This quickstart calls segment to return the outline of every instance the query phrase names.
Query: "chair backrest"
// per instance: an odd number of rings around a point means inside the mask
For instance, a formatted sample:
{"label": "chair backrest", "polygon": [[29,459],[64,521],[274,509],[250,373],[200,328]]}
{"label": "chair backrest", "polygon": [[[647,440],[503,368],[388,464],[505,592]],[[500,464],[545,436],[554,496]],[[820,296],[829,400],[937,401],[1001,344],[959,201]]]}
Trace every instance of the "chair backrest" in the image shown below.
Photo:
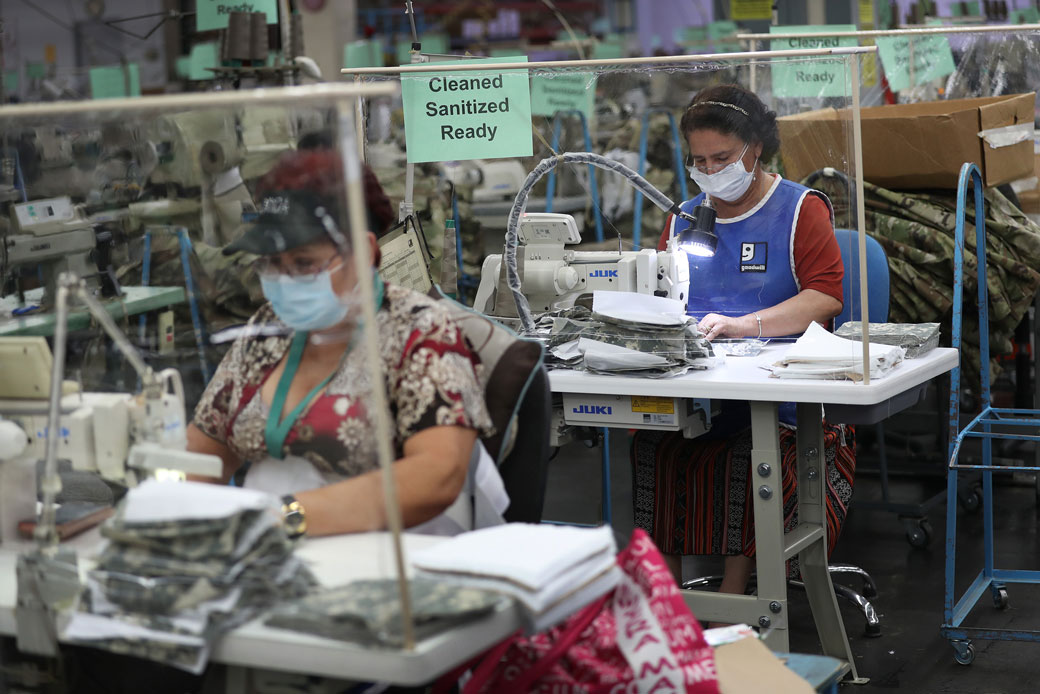
{"label": "chair backrest", "polygon": [[[889,269],[886,255],[880,243],[868,235],[866,241],[866,254],[869,322],[879,323],[888,321],[890,289]],[[843,280],[843,308],[834,321],[834,329],[846,322],[860,319],[859,268],[859,245],[856,231],[844,229],[835,229],[835,234],[839,244],[845,273]]]}
{"label": "chair backrest", "polygon": [[543,349],[540,343],[520,337],[497,322],[443,295],[436,286],[428,293],[448,309],[470,346],[479,356],[483,365],[481,376],[489,412],[496,430],[493,435],[481,440],[497,464],[510,500],[510,505],[504,515],[508,522],[540,522],[548,472],[551,393],[543,360]]}

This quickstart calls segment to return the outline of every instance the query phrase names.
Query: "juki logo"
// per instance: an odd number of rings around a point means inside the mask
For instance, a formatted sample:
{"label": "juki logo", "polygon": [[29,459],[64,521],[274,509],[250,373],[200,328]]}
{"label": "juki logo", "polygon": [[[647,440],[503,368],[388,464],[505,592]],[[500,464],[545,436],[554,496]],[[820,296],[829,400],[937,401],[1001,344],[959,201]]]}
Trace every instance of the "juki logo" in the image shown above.
{"label": "juki logo", "polygon": [[607,415],[612,415],[612,406],[584,405],[579,405],[579,406],[572,408],[572,412],[576,414]]}
{"label": "juki logo", "polygon": [[618,270],[594,270],[588,275],[592,278],[618,278]]}

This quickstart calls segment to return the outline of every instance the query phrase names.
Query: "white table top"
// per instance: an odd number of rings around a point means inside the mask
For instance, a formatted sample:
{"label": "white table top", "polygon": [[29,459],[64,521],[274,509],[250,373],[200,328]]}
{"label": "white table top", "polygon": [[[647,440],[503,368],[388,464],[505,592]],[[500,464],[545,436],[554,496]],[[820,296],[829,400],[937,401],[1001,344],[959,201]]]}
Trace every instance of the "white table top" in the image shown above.
{"label": "white table top", "polygon": [[[230,632],[215,644],[209,661],[247,667],[294,672],[358,681],[385,681],[403,685],[417,685],[431,680],[482,652],[521,627],[520,611],[510,602],[504,607],[489,615],[419,642],[412,652],[375,648],[264,626],[260,617]],[[323,585],[334,586],[365,578],[385,578],[394,576],[393,555],[389,535],[385,533],[369,533],[304,540],[297,550]],[[16,582],[15,577],[16,551],[5,546],[0,552],[0,633],[11,635],[15,633]],[[441,537],[406,534],[405,555],[441,541]],[[96,530],[75,539],[73,544],[82,555],[87,554],[99,538]]]}
{"label": "white table top", "polygon": [[770,372],[760,367],[779,361],[789,344],[770,344],[757,357],[727,357],[723,366],[675,377],[658,379],[594,374],[574,370],[556,369],[548,373],[552,392],[610,395],[652,395],[656,396],[775,402],[807,402],[824,404],[875,405],[955,368],[958,363],[958,352],[950,348],[938,348],[919,358],[903,361],[883,378],[871,380],[869,385],[847,381],[772,378]]}

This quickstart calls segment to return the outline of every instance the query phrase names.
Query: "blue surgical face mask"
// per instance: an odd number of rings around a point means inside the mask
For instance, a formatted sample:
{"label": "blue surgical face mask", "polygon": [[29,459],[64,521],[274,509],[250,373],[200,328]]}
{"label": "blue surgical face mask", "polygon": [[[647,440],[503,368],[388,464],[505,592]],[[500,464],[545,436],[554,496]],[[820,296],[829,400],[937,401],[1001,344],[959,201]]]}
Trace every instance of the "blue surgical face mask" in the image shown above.
{"label": "blue surgical face mask", "polygon": [[260,275],[262,290],[279,319],[295,331],[310,331],[321,330],[334,326],[346,318],[350,309],[348,299],[341,298],[332,288],[331,274],[342,269],[342,263],[334,269],[328,269],[308,277],[295,277],[287,275]]}

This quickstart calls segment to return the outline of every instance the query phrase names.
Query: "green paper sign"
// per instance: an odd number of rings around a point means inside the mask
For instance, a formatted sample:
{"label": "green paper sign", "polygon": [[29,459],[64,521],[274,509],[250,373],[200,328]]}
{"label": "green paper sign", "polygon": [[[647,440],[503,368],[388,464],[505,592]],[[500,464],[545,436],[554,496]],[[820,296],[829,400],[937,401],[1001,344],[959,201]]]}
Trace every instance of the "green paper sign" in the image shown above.
{"label": "green paper sign", "polygon": [[[849,93],[844,62],[838,59],[812,61],[800,58],[774,62],[772,70],[773,88],[775,96],[783,98],[812,98],[844,96]],[[771,40],[770,50],[799,50],[857,46],[857,38],[841,38],[830,36],[802,37]],[[770,34],[813,33],[826,33],[856,31],[855,25],[809,25],[805,26],[775,26],[770,28]]]}
{"label": "green paper sign", "polygon": [[265,12],[267,19],[267,24],[278,24],[277,0],[250,0],[246,1],[232,0],[196,0],[196,31],[200,32],[228,28],[229,16],[232,12]]}
{"label": "green paper sign", "polygon": [[619,37],[609,37],[597,42],[593,45],[591,59],[613,60],[626,57],[626,43],[624,39]]}
{"label": "green paper sign", "polygon": [[125,69],[121,66],[102,67],[90,68],[89,76],[92,98],[97,99],[134,97],[141,96],[139,72],[139,66],[135,63],[129,63]]}
{"label": "green paper sign", "polygon": [[35,62],[28,62],[25,67],[27,79],[41,79],[45,78],[47,69],[45,63]]}
{"label": "green paper sign", "polygon": [[592,117],[594,105],[596,77],[590,73],[571,73],[548,76],[531,76],[531,109],[533,114],[550,117],[560,111],[579,111],[585,115],[587,119]]}
{"label": "green paper sign", "polygon": [[409,163],[531,156],[533,152],[531,122],[530,86],[526,70],[493,71],[494,64],[527,62],[526,56],[507,57],[460,61],[450,61],[451,65],[488,64],[488,71],[426,73],[401,77],[401,84],[407,148],[407,159]]}
{"label": "green paper sign", "polygon": [[361,40],[348,43],[344,47],[344,68],[384,67],[384,56],[381,42],[368,40]]}
{"label": "green paper sign", "polygon": [[739,52],[746,49],[738,41],[732,40],[721,40],[736,35],[740,30],[735,21],[725,20],[721,21],[711,22],[707,27],[707,33],[708,37],[713,43],[711,50],[718,53]]}
{"label": "green paper sign", "polygon": [[1017,9],[1010,12],[1008,20],[1010,24],[1027,24],[1040,23],[1040,10],[1033,8]]}
{"label": "green paper sign", "polygon": [[17,71],[8,71],[3,74],[3,87],[6,92],[14,92],[18,91],[18,79],[19,75]]}
{"label": "green paper sign", "polygon": [[218,67],[220,63],[218,52],[218,44],[214,42],[194,45],[191,49],[188,75],[190,80],[207,80],[214,79],[215,73],[206,68]]}
{"label": "green paper sign", "polygon": [[[890,87],[894,91],[900,91],[915,85],[919,85],[951,74],[955,68],[952,52],[947,37],[939,35],[911,37],[878,37],[876,41],[880,58]],[[911,67],[911,50],[913,57],[913,64]]]}
{"label": "green paper sign", "polygon": [[175,74],[182,79],[189,79],[190,71],[191,60],[190,56],[179,56],[175,62]]}
{"label": "green paper sign", "polygon": [[[420,37],[422,52],[428,54],[449,54],[449,43],[447,35],[443,34],[427,34]],[[411,64],[411,47],[412,43],[409,38],[408,40],[397,42],[396,47],[397,60],[399,65]]]}

